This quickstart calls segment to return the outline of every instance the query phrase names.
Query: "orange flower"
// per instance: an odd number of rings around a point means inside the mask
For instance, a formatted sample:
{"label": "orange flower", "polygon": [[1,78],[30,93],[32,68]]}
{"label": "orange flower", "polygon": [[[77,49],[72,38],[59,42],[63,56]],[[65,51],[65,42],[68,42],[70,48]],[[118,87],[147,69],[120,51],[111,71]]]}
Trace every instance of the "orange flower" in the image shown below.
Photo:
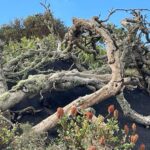
{"label": "orange flower", "polygon": [[135,132],[137,127],[136,126],[135,122],[134,124],[133,122],[132,127],[133,132]]}
{"label": "orange flower", "polygon": [[129,131],[129,129],[128,125],[124,125],[124,130],[126,135],[128,135]]}
{"label": "orange flower", "polygon": [[134,136],[136,143],[139,137],[138,134],[135,134]]}
{"label": "orange flower", "polygon": [[96,146],[92,145],[86,150],[96,150]]}
{"label": "orange flower", "polygon": [[105,138],[106,137],[102,136],[99,141],[99,142],[101,145],[105,145]]}
{"label": "orange flower", "polygon": [[91,112],[86,112],[85,115],[87,119],[91,120],[93,116],[93,113]]}
{"label": "orange flower", "polygon": [[63,118],[64,112],[63,108],[59,107],[57,109],[57,117],[60,119],[62,116]]}
{"label": "orange flower", "polygon": [[73,116],[76,116],[77,114],[77,107],[76,106],[72,106],[70,110],[70,114]]}
{"label": "orange flower", "polygon": [[145,144],[141,144],[139,150],[145,150]]}
{"label": "orange flower", "polygon": [[137,141],[139,137],[138,134],[134,134],[136,135],[131,135],[130,142],[131,140],[131,143],[135,144]]}
{"label": "orange flower", "polygon": [[108,112],[109,114],[113,113],[115,108],[114,109],[114,105],[110,105],[108,108]]}
{"label": "orange flower", "polygon": [[113,113],[114,118],[117,119],[118,119],[119,114],[117,109],[115,109]]}

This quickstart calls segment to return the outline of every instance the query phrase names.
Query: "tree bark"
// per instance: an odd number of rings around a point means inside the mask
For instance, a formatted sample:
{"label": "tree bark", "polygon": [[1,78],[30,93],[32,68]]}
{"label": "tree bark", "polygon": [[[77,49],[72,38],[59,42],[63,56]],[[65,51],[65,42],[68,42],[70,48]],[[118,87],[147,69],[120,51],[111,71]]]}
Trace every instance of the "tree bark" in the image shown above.
{"label": "tree bark", "polygon": [[95,75],[88,73],[81,72],[83,73],[73,70],[71,71],[61,71],[63,72],[54,73],[46,75],[40,74],[42,75],[37,75],[29,76],[29,78],[25,80],[20,81],[19,83],[10,90],[6,92],[5,92],[1,95],[0,96],[0,110],[4,111],[14,106],[18,103],[24,100],[24,99],[31,98],[37,95],[44,93],[48,91],[56,90],[57,91],[62,91],[67,90],[73,88],[77,86],[82,86],[93,87],[96,89],[98,89],[104,85],[109,82],[110,78],[111,78],[110,75]]}
{"label": "tree bark", "polygon": [[[95,26],[95,30],[102,36],[105,42],[106,46],[107,55],[108,59],[108,63],[112,71],[111,79],[110,82],[99,90],[94,93],[77,99],[63,108],[64,109],[64,113],[68,113],[72,105],[73,106],[74,105],[79,108],[84,109],[89,107],[106,99],[117,94],[121,89],[123,85],[123,77],[121,67],[121,62],[119,58],[120,54],[119,55],[119,51],[115,45],[113,40],[110,34],[107,30],[107,29],[102,26],[103,27],[99,28],[95,25],[98,24],[94,21],[96,20],[89,21],[83,20],[78,19],[80,20],[76,20],[74,24],[73,30],[74,32],[74,28],[80,24],[80,26],[85,26],[89,28],[91,28],[94,26]],[[36,132],[41,132],[46,131],[50,129],[56,125],[58,123],[59,119],[57,116],[57,113],[56,113],[45,119],[41,122],[33,127],[33,130]]]}
{"label": "tree bark", "polygon": [[122,109],[124,115],[130,118],[134,121],[140,124],[147,125],[145,126],[150,126],[150,116],[143,116],[143,115],[138,113],[132,109],[130,105],[125,98],[124,95],[123,90],[118,96],[117,94],[117,98],[116,96],[118,102]]}

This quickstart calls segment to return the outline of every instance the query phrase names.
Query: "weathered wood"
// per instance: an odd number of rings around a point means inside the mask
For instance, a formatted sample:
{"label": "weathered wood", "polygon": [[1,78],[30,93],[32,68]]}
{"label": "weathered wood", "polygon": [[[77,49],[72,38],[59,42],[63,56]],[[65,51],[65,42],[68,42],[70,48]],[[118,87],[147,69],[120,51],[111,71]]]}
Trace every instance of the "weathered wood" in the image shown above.
{"label": "weathered wood", "polygon": [[[121,22],[124,28],[126,28],[128,34],[124,38],[120,40],[113,32],[108,26],[103,23],[104,21],[99,20],[98,17],[94,17],[90,20],[79,19],[73,18],[73,26],[69,30],[65,37],[64,43],[66,43],[66,47],[65,52],[70,52],[73,48],[74,45],[86,52],[91,54],[96,55],[97,51],[96,49],[88,49],[81,44],[79,38],[85,31],[90,32],[91,36],[102,37],[103,41],[104,41],[107,53],[108,64],[111,69],[112,74],[111,75],[111,79],[108,84],[105,85],[100,89],[92,94],[81,97],[75,100],[71,103],[64,107],[64,112],[67,113],[73,104],[80,108],[84,109],[102,101],[110,97],[118,94],[124,85],[125,85],[132,80],[135,84],[148,90],[149,88],[149,84],[145,79],[145,73],[141,70],[139,61],[142,61],[143,57],[145,58],[146,56],[141,57],[143,48],[135,45],[140,43],[139,38],[135,38],[138,36],[138,31],[142,28],[146,29],[142,15],[136,10],[129,10],[134,15],[133,19],[126,19]],[[34,131],[39,132],[46,131],[50,129],[56,125],[58,121],[57,115],[56,113],[51,116],[47,118],[32,128]],[[125,68],[127,63],[126,57],[131,53],[130,59],[137,69],[138,75],[132,74],[131,75],[130,81],[125,77]],[[140,115],[136,113],[132,113],[132,116],[135,120],[135,116],[142,124],[141,118],[142,119]],[[132,77],[139,78],[143,80],[137,80],[134,82]],[[143,29],[142,31],[147,37],[147,29],[145,33]],[[149,117],[145,117],[145,119],[149,119]],[[148,87],[146,87],[147,83],[148,83]],[[141,67],[143,68],[146,64]],[[149,42],[149,39],[146,40]],[[144,64],[144,60],[142,63]],[[147,72],[147,75],[149,76]],[[122,103],[119,104],[122,105]],[[128,103],[123,103],[126,104]]]}
{"label": "weathered wood", "polygon": [[110,75],[95,75],[88,73],[81,72],[83,73],[81,73],[75,70],[71,70],[73,71],[66,71],[58,72],[46,75],[40,74],[41,75],[37,75],[29,76],[29,78],[25,80],[22,80],[15,86],[10,90],[0,95],[0,110],[4,111],[14,106],[25,99],[33,97],[37,95],[39,95],[45,92],[54,90],[57,91],[62,91],[67,90],[73,88],[77,86],[83,85],[89,87],[87,86],[92,86],[98,89],[110,81]]}
{"label": "weathered wood", "polygon": [[134,121],[140,124],[147,125],[145,126],[150,126],[150,114],[149,116],[145,116],[141,114],[138,113],[132,109],[130,105],[125,98],[123,92],[120,93],[120,94],[116,96],[117,100],[117,101],[122,109],[124,115],[130,118]]}
{"label": "weathered wood", "polygon": [[[121,62],[119,58],[119,52],[116,46],[115,45],[113,40],[110,34],[107,29],[106,30],[103,26],[100,28],[97,27],[97,23],[93,20],[89,21],[80,19],[76,19],[74,22],[73,30],[72,32],[75,32],[76,30],[74,28],[77,28],[78,31],[80,29],[76,27],[79,25],[82,26],[80,27],[84,26],[87,28],[92,29],[93,26],[95,26],[95,30],[102,36],[106,44],[106,46],[108,61],[110,67],[112,71],[111,79],[109,83],[101,88],[101,89],[91,94],[77,99],[71,103],[64,107],[64,112],[67,113],[69,112],[70,108],[74,105],[77,107],[84,109],[89,107],[99,102],[117,94],[120,90],[122,88],[123,82],[123,77],[121,69]],[[35,126],[33,128],[34,131],[39,132],[47,131],[53,127],[58,123],[59,119],[57,116],[57,113],[56,113],[45,119],[41,122]],[[70,31],[71,32],[71,28]]]}

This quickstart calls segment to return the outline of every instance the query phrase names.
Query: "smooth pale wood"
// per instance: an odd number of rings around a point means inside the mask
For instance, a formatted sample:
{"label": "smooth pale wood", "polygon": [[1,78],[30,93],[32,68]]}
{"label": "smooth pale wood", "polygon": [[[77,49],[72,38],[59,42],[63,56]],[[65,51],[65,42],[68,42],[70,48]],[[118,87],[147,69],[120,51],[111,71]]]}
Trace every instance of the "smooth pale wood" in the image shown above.
{"label": "smooth pale wood", "polygon": [[[70,109],[73,105],[75,105],[80,108],[84,109],[89,107],[106,99],[117,94],[121,89],[123,84],[121,65],[121,63],[119,57],[119,52],[115,45],[114,46],[114,42],[111,36],[107,30],[105,28],[101,27],[102,28],[95,27],[95,29],[103,38],[105,42],[106,46],[108,61],[110,67],[112,71],[111,79],[110,82],[99,90],[89,95],[83,96],[85,97],[80,97],[69,104],[63,108],[65,113],[68,113]],[[54,113],[54,114],[45,119],[38,124],[33,127],[33,130],[36,132],[41,132],[46,131],[54,127],[55,127],[59,120],[57,117],[57,113]],[[73,27],[80,24],[81,26],[85,26],[89,28],[93,28],[93,26],[96,26],[96,22],[93,20],[89,21],[89,20],[76,19],[76,20]]]}

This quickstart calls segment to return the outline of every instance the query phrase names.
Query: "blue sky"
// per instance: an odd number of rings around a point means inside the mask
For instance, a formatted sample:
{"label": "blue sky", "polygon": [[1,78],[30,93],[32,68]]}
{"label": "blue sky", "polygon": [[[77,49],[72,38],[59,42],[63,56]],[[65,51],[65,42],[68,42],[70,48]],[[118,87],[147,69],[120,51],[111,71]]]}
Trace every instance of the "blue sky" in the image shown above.
{"label": "blue sky", "polygon": [[[107,15],[109,10],[113,8],[145,8],[150,9],[150,0],[49,0],[50,4],[51,4],[51,8],[53,12],[55,17],[60,18],[66,25],[70,26],[71,24],[72,17],[89,18],[93,16],[101,14],[102,18],[103,18]],[[29,15],[33,15],[34,14],[43,12],[44,10],[40,3],[43,0],[0,0],[0,25],[7,23],[8,23],[16,18],[24,18]],[[118,13],[112,17],[111,21],[116,23],[124,16],[122,13]],[[150,16],[150,12],[149,11],[148,16]]]}

